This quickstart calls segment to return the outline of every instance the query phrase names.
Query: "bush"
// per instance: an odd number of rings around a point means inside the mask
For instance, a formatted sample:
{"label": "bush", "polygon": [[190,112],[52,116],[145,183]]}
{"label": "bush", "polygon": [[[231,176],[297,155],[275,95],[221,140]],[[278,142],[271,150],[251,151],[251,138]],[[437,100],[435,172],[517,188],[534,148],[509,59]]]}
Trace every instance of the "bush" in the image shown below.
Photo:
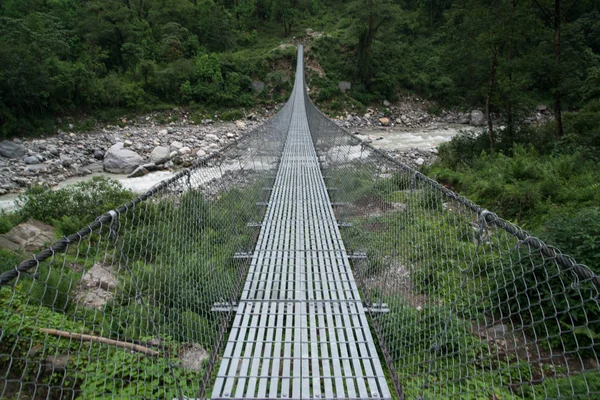
{"label": "bush", "polygon": [[579,263],[585,264],[592,268],[596,274],[600,274],[600,207],[588,207],[577,211],[572,215],[563,212],[560,216],[552,217],[544,223],[542,235],[547,242],[561,249],[568,249],[569,255],[573,256]]}
{"label": "bush", "polygon": [[79,183],[69,188],[53,190],[47,187],[35,186],[28,189],[23,195],[18,198],[17,202],[20,207],[19,214],[22,219],[34,219],[55,225],[60,229],[67,231],[77,224],[87,224],[92,222],[96,217],[129,201],[133,198],[133,193],[125,189],[116,181],[101,177],[95,177],[91,180]]}

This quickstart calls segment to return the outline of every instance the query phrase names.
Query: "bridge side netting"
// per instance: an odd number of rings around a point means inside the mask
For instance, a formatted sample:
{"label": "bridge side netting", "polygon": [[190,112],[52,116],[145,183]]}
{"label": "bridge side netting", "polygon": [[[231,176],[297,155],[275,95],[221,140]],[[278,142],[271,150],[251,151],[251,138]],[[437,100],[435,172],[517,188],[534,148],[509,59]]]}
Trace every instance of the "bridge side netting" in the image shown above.
{"label": "bridge side netting", "polygon": [[586,267],[488,211],[459,196],[419,173],[356,139],[320,113],[306,96],[307,111],[312,135],[335,209],[338,221],[348,223],[342,234],[349,253],[353,253],[353,270],[364,300],[370,307],[372,325],[397,390],[408,399],[491,399],[600,398],[599,360],[600,342],[599,277]]}
{"label": "bridge side netting", "polygon": [[96,222],[0,276],[0,399],[57,399],[120,398],[161,399],[202,397],[212,375],[232,315],[230,303],[237,301],[249,265],[244,253],[252,252],[258,231],[247,224],[262,219],[282,150],[291,115],[291,104],[287,104],[274,118],[233,144],[152,189],[145,195],[100,217]]}

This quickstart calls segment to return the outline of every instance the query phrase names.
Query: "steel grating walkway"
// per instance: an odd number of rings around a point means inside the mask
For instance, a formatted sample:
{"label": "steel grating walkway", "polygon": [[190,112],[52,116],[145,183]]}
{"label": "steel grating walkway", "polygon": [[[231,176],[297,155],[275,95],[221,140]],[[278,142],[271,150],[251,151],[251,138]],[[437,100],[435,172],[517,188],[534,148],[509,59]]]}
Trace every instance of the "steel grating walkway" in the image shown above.
{"label": "steel grating walkway", "polygon": [[225,349],[212,394],[213,399],[386,399],[391,397],[374,343],[327,192],[309,130],[305,109],[302,51],[300,46],[295,86],[292,94],[293,110],[287,139],[248,275]]}

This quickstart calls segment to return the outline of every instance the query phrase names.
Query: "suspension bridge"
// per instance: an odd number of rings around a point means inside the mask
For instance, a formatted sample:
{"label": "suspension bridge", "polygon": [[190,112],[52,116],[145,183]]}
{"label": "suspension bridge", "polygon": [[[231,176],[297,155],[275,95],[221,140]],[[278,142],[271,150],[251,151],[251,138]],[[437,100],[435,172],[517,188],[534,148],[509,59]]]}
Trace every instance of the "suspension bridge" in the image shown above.
{"label": "suspension bridge", "polygon": [[93,223],[0,275],[0,398],[41,399],[133,398],[138,399],[483,399],[600,398],[598,346],[600,329],[599,278],[592,270],[517,227],[353,137],[324,116],[309,100],[304,79],[303,48],[299,46],[294,89],[289,100],[276,116],[240,140],[160,184],[138,198],[97,218]]}

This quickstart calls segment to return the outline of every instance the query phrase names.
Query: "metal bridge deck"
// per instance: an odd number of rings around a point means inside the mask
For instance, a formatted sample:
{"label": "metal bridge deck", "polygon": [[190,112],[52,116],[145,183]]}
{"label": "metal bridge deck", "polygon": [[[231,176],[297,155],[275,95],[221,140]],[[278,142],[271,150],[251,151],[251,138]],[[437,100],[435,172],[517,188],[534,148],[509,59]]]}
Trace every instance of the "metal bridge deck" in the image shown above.
{"label": "metal bridge deck", "polygon": [[299,49],[298,67],[292,99],[294,106],[288,136],[249,272],[217,376],[212,399],[387,399],[391,397],[369,327],[320,169],[308,126],[303,95],[304,85],[303,78],[302,49]]}

